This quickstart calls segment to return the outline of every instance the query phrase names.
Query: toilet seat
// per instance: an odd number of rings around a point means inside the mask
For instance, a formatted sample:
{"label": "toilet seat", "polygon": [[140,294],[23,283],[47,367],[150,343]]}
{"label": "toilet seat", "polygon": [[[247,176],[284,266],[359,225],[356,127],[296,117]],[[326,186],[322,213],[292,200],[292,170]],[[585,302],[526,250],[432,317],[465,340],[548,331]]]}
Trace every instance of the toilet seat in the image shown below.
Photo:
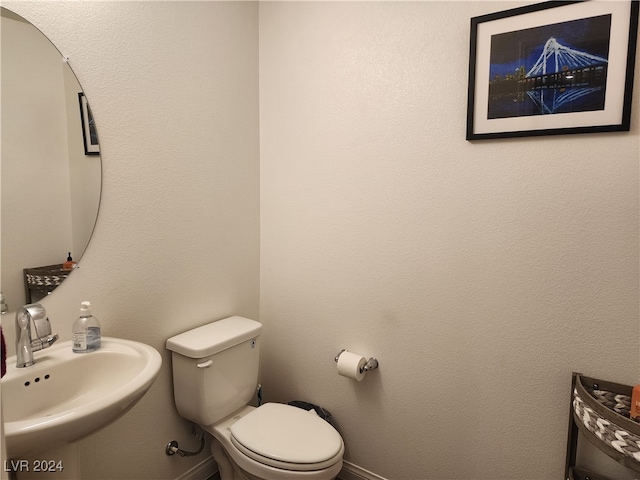
{"label": "toilet seat", "polygon": [[340,460],[344,452],[344,445],[340,434],[329,424],[312,411],[308,412],[302,409],[288,405],[272,403],[267,403],[245,415],[232,425],[230,429],[231,442],[242,453],[256,461],[277,468],[294,471],[304,471],[319,470],[330,467]]}

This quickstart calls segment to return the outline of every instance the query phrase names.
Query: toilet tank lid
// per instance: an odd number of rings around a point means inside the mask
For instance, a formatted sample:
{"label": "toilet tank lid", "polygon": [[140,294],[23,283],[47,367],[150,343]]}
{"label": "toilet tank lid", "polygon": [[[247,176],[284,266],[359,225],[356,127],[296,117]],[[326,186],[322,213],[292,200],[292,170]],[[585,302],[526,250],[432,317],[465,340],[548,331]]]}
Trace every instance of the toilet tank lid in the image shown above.
{"label": "toilet tank lid", "polygon": [[257,336],[261,333],[262,326],[259,322],[239,316],[233,316],[210,323],[169,338],[166,343],[166,348],[172,351],[191,358],[203,358],[225,350]]}

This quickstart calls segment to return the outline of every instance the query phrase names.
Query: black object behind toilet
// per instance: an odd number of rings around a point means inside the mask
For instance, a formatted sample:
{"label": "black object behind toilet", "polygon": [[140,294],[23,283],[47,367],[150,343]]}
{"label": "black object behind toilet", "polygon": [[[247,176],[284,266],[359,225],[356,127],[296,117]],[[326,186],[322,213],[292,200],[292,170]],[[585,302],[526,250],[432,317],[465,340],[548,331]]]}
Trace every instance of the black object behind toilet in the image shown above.
{"label": "black object behind toilet", "polygon": [[333,426],[332,416],[330,412],[323,408],[314,404],[302,401],[296,400],[288,402],[288,406],[289,405],[303,409],[309,411],[314,410],[319,417],[326,421]]}

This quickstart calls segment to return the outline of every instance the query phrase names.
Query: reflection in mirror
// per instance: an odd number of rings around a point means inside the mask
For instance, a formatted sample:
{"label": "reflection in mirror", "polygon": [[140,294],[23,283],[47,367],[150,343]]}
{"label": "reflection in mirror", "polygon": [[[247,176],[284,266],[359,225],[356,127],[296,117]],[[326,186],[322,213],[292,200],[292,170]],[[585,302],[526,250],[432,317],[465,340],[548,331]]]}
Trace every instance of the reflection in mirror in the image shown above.
{"label": "reflection in mirror", "polygon": [[[11,312],[24,304],[37,301],[52,290],[73,271],[62,268],[69,255],[77,262],[88,244],[97,217],[101,188],[101,171],[100,156],[85,153],[85,146],[90,145],[92,154],[97,152],[97,145],[83,136],[82,115],[88,113],[88,105],[82,110],[81,88],[74,74],[55,46],[36,28],[21,17],[1,7],[1,155],[0,160],[1,200],[1,290]],[[24,270],[37,268],[30,276]]]}

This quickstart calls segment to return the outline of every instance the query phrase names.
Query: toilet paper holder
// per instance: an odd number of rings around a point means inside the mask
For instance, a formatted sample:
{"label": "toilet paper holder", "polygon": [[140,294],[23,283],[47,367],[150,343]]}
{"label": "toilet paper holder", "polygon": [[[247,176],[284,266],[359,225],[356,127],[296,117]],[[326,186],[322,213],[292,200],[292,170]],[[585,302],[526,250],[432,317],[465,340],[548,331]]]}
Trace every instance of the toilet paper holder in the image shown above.
{"label": "toilet paper holder", "polygon": [[[378,368],[379,364],[378,360],[372,357],[366,362],[366,364],[362,367],[360,369],[360,373],[366,372]],[[335,356],[334,361],[337,363],[341,354],[349,350],[343,349]]]}

